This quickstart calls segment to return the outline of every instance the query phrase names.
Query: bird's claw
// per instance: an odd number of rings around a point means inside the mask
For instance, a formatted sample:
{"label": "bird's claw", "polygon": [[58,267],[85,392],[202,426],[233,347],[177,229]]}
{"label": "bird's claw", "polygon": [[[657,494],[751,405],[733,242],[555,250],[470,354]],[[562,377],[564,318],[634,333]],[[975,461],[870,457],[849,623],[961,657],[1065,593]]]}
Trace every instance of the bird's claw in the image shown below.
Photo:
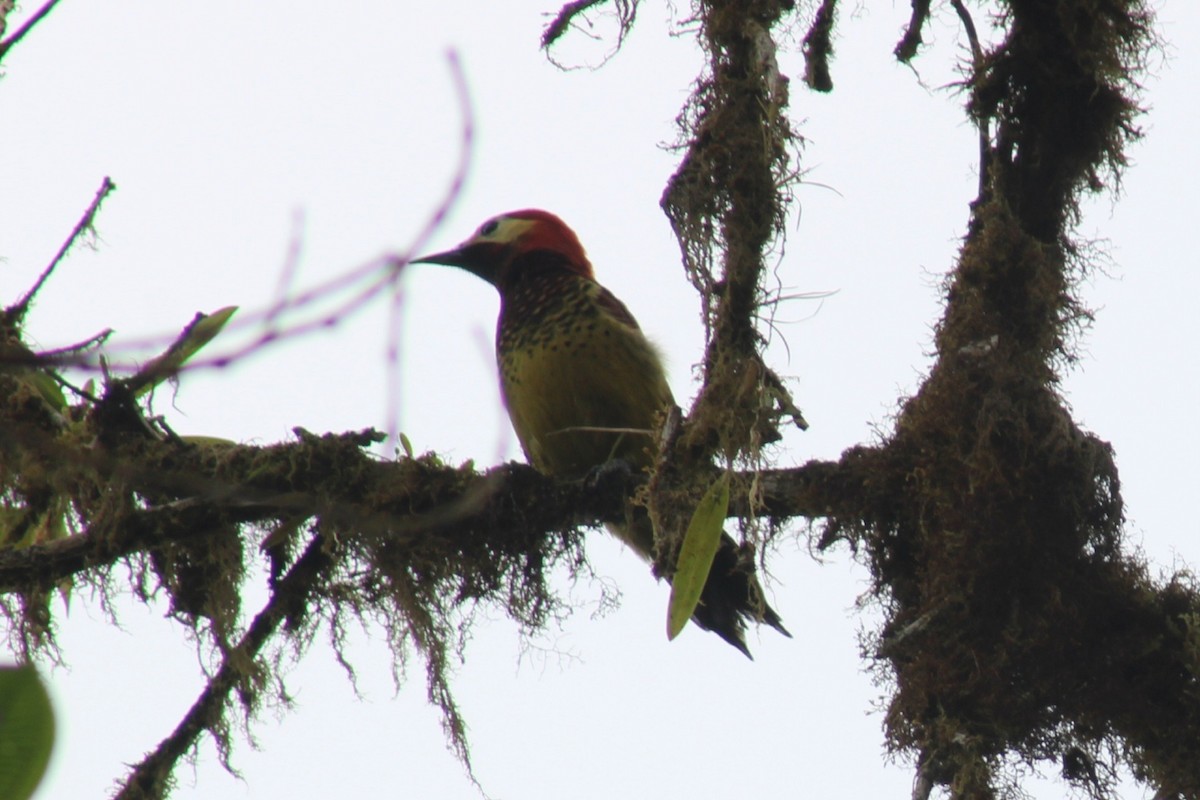
{"label": "bird's claw", "polygon": [[600,493],[615,493],[626,494],[634,479],[634,471],[631,464],[624,459],[614,458],[594,467],[587,472],[583,479],[583,485],[589,492]]}

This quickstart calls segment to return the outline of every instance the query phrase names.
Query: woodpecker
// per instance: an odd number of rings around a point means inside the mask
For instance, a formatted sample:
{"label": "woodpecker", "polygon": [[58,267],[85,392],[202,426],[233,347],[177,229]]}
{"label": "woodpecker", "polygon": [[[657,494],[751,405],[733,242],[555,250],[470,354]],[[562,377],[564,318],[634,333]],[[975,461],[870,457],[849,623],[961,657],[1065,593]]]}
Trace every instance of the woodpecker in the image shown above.
{"label": "woodpecker", "polygon": [[[485,222],[471,237],[455,248],[413,261],[459,267],[494,285],[502,299],[495,342],[502,392],[509,416],[529,463],[546,476],[578,480],[611,460],[620,459],[636,471],[652,468],[656,454],[656,431],[664,411],[675,406],[661,358],[625,305],[595,280],[593,269],[576,234],[557,215],[529,208],[500,215]],[[744,640],[745,620],[766,623],[790,638],[777,613],[765,602],[751,559],[741,558],[735,540],[725,534],[692,620],[751,657]],[[644,509],[636,509],[629,525],[608,525],[609,529],[648,562],[653,559],[654,531]]]}

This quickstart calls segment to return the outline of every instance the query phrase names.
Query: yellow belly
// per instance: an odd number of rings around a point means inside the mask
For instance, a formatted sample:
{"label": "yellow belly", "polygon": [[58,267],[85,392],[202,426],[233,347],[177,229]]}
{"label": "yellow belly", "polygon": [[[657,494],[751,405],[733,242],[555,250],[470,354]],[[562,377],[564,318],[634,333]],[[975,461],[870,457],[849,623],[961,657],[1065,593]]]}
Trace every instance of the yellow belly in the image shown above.
{"label": "yellow belly", "polygon": [[626,460],[636,469],[651,465],[662,411],[673,403],[658,353],[639,331],[605,319],[584,335],[577,330],[570,336],[537,337],[539,341],[501,356],[502,386],[511,420],[531,464],[541,472],[559,477],[582,477],[591,469],[616,457]]}

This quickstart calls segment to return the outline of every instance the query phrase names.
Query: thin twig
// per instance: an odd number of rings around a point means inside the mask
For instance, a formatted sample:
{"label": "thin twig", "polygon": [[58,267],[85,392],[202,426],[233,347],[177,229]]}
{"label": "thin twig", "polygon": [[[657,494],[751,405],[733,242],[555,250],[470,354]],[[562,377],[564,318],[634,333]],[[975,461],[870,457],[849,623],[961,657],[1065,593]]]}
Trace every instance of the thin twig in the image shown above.
{"label": "thin twig", "polygon": [[931,0],[912,0],[912,13],[902,38],[893,51],[897,59],[903,63],[908,64],[915,56],[920,46],[923,42],[921,32],[929,17],[930,13]]}
{"label": "thin twig", "polygon": [[95,217],[102,203],[116,187],[109,177],[105,176],[101,185],[92,201],[56,254],[54,258],[25,295],[14,305],[5,310],[4,315],[9,324],[16,325],[24,318],[34,297],[84,231],[92,228]]}
{"label": "thin twig", "polygon": [[[972,84],[983,76],[985,57],[972,16],[961,0],[951,0],[951,4],[961,21],[972,51]],[[990,132],[987,118],[977,117],[975,121],[979,139],[979,183],[978,196],[982,200],[988,190],[991,157]]]}
{"label": "thin twig", "polygon": [[49,0],[23,24],[11,37],[0,43],[0,60],[2,60],[9,50],[14,46],[58,4],[59,0]]}
{"label": "thin twig", "polygon": [[[423,248],[424,243],[441,224],[460,193],[471,165],[475,132],[474,114],[468,85],[456,52],[451,50],[447,55],[459,104],[461,123],[458,166],[446,195],[427,225],[394,269],[397,275],[399,269],[416,255],[418,243]],[[389,317],[387,351],[387,395],[385,412],[388,434],[387,445],[389,453],[398,442],[401,399],[400,360],[400,334],[402,327],[402,292],[398,281],[393,280]]]}
{"label": "thin twig", "polygon": [[[404,253],[382,259],[376,259],[351,273],[320,285],[266,311],[244,317],[244,324],[262,319],[275,319],[282,313],[297,310],[347,286],[374,275],[369,284],[341,305],[319,318],[283,327],[272,326],[246,345],[230,353],[189,362],[188,369],[207,367],[222,367],[281,337],[293,338],[316,330],[330,328],[348,317],[395,283],[400,272],[441,226],[460,195],[470,168],[474,135],[474,117],[467,83],[457,53],[452,50],[447,53],[447,59],[459,101],[462,120],[459,161],[445,194],[423,228],[409,243]],[[226,329],[234,329],[236,323]]]}
{"label": "thin twig", "polygon": [[388,321],[386,351],[387,375],[387,388],[385,414],[387,436],[384,453],[389,454],[395,451],[401,436],[400,424],[402,385],[402,354],[401,343],[403,336],[403,308],[405,295],[402,287],[398,282],[392,290]]}
{"label": "thin twig", "polygon": [[298,272],[302,255],[303,232],[305,225],[305,217],[303,211],[297,211],[293,219],[293,232],[276,288],[276,299],[266,314],[265,323],[268,329],[276,329],[276,320],[286,309],[288,305],[288,298],[290,294]]}
{"label": "thin twig", "polygon": [[68,362],[72,358],[78,357],[83,352],[101,347],[114,332],[112,328],[107,328],[80,342],[36,353],[34,362],[28,366],[49,366],[59,362]]}
{"label": "thin twig", "polygon": [[823,0],[803,41],[803,50],[805,62],[804,82],[815,91],[826,92],[832,91],[833,87],[829,65],[833,52],[832,37],[835,25],[836,7],[836,0]]}
{"label": "thin twig", "polygon": [[594,6],[603,4],[609,0],[576,0],[562,6],[556,16],[546,28],[543,34],[541,44],[543,49],[548,48],[567,31],[573,22],[575,17]]}
{"label": "thin twig", "polygon": [[963,25],[972,50],[974,64],[977,69],[982,65],[983,53],[973,19],[961,0],[951,0],[951,4],[958,15]]}
{"label": "thin twig", "polygon": [[[465,75],[456,52],[449,51],[447,59],[460,105],[462,118],[459,161],[444,195],[417,235],[412,238],[402,253],[375,259],[292,296],[277,297],[266,308],[241,314],[222,330],[223,336],[258,324],[262,328],[248,343],[219,355],[191,359],[185,369],[222,368],[278,340],[296,338],[315,331],[329,329],[348,318],[394,284],[404,266],[422,250],[444,221],[461,194],[471,164],[474,135],[474,117]],[[299,312],[333,296],[351,290],[351,296],[320,317],[287,324],[281,322],[284,315]],[[156,347],[165,341],[174,341],[176,337],[155,337],[123,342],[118,347],[127,352]],[[110,368],[121,372],[137,372],[137,365],[111,364],[113,348],[109,348]],[[80,358],[69,365],[82,369],[97,369],[98,362]],[[289,252],[284,273],[292,269],[294,254]],[[280,281],[281,290],[287,286],[292,277],[285,274]]]}
{"label": "thin twig", "polygon": [[235,648],[225,654],[220,668],[171,734],[161,741],[154,751],[136,765],[117,796],[117,800],[129,800],[161,796],[175,765],[195,744],[203,732],[219,724],[231,695],[245,675],[247,665],[251,664],[284,621],[297,609],[304,609],[315,584],[330,562],[323,536],[317,534],[282,579],[275,584],[270,599],[256,616]]}

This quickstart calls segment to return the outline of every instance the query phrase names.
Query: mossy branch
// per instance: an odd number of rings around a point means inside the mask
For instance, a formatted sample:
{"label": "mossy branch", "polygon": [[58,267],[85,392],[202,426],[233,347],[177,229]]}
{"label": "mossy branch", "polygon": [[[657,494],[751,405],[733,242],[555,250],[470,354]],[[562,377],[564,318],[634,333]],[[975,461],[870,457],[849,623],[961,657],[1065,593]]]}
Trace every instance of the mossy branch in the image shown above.
{"label": "mossy branch", "polygon": [[[1156,582],[1123,541],[1124,509],[1110,445],[1076,425],[1058,392],[1060,369],[1073,358],[1072,340],[1091,317],[1074,291],[1084,265],[1071,235],[1082,194],[1116,183],[1138,129],[1138,76],[1153,40],[1150,12],[1140,0],[1010,0],[1000,3],[1003,40],[985,51],[961,2],[954,1],[972,46],[968,110],[982,137],[981,184],[963,247],[945,285],[945,313],[936,330],[936,363],[881,442],[791,470],[754,469],[734,476],[730,513],[779,521],[802,518],[819,526],[818,548],[846,543],[867,562],[884,622],[863,644],[892,693],[885,721],[889,747],[916,760],[918,795],[943,786],[952,797],[991,798],[1003,793],[1005,764],[1062,759],[1066,779],[1097,798],[1108,790],[1105,763],[1124,764],[1166,796],[1200,797],[1200,589],[1185,571]],[[207,620],[224,665],[257,658],[277,632],[303,644],[318,619],[343,631],[345,615],[383,619],[399,661],[411,643],[427,657],[429,692],[461,757],[467,762],[465,734],[448,689],[447,664],[456,611],[480,599],[501,604],[524,626],[543,625],[558,603],[544,579],[551,564],[582,564],[578,528],[620,517],[636,485],[556,484],[517,464],[480,472],[426,456],[382,463],[365,453],[374,432],[317,437],[299,431],[297,442],[265,447],[187,445],[150,422],[119,384],[69,409],[43,385],[52,362],[30,360],[17,330],[26,302],[1,327],[0,473],[5,479],[5,537],[0,539],[0,603],[25,654],[50,646],[49,599],[52,588],[83,583],[123,560],[158,579],[177,617],[195,626]],[[680,241],[687,273],[701,295],[707,332],[703,387],[686,420],[667,437],[666,456],[646,495],[681,519],[690,512],[689,491],[712,482],[715,460],[754,465],[790,401],[760,355],[764,262],[783,230],[795,136],[787,122],[788,84],[774,60],[775,30],[795,5],[787,0],[701,0],[694,6],[708,65],[680,119],[682,160],[662,200]],[[224,667],[179,728],[137,772],[132,785],[155,797],[167,783],[165,770],[208,729],[221,742],[232,688],[249,710],[257,688]],[[272,599],[240,637],[231,637],[230,585],[254,543],[271,563]],[[823,0],[805,42],[813,86],[826,89],[836,2]],[[897,56],[914,58],[934,5],[916,0]],[[545,33],[548,44],[597,1],[569,2]],[[637,4],[615,3],[625,32]]]}
{"label": "mossy branch", "polygon": [[[307,607],[322,573],[328,569],[333,560],[327,551],[328,543],[318,533],[310,541],[301,555],[283,577],[274,584],[269,601],[255,617],[234,649],[226,654],[219,669],[209,679],[203,691],[170,735],[136,765],[125,779],[115,800],[156,800],[165,796],[173,782],[173,773],[179,761],[195,748],[201,735],[206,731],[218,730],[224,737],[226,708],[231,704],[231,694],[241,686],[243,695],[247,693],[248,665],[253,663],[284,621]],[[222,758],[228,758],[228,742],[221,742]]]}
{"label": "mossy branch", "polygon": [[[506,539],[536,541],[551,533],[623,519],[626,497],[636,491],[640,481],[613,485],[554,481],[515,461],[481,472],[448,465],[431,456],[389,462],[377,460],[361,448],[380,435],[367,431],[317,437],[305,436],[299,441],[262,447],[230,445],[199,446],[169,441],[141,444],[129,456],[74,452],[68,459],[79,469],[118,477],[132,497],[173,497],[149,508],[130,502],[119,512],[93,518],[74,535],[26,547],[0,549],[0,594],[46,589],[90,570],[103,570],[130,556],[196,540],[232,524],[266,526],[284,520],[320,518],[363,536],[377,536],[412,549],[447,536],[484,543]],[[737,474],[730,515],[766,514],[777,517],[818,517],[845,504],[846,487],[866,478],[860,466],[815,461],[795,469]],[[0,441],[67,458],[64,449],[37,431],[15,436],[12,428]],[[748,493],[757,476],[762,507],[755,511]]]}

